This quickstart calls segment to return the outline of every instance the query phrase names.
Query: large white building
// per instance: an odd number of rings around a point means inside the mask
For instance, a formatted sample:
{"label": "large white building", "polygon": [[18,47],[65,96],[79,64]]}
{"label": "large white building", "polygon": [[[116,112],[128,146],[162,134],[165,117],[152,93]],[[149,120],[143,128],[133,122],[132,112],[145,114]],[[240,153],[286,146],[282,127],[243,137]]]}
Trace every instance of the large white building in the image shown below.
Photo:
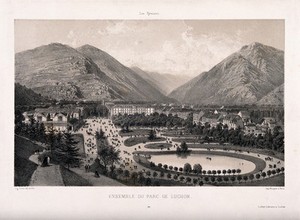
{"label": "large white building", "polygon": [[116,105],[111,108],[111,115],[119,115],[119,114],[123,115],[125,114],[132,115],[137,113],[140,114],[144,113],[145,115],[149,115],[153,113],[154,113],[154,107],[142,105]]}
{"label": "large white building", "polygon": [[81,115],[82,108],[67,109],[63,108],[55,108],[51,107],[49,108],[38,108],[33,111],[23,113],[24,119],[24,123],[27,124],[31,123],[31,120],[34,119],[34,121],[45,124],[44,125],[47,132],[51,129],[55,131],[62,131],[73,130],[73,126],[68,122],[72,119],[80,119]]}

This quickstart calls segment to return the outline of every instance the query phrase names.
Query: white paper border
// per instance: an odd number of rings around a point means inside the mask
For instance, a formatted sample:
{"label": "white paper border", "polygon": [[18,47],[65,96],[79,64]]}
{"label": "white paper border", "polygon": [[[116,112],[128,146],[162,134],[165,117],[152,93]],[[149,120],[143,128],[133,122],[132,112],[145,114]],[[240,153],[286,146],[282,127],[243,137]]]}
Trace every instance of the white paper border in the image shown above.
{"label": "white paper border", "polygon": [[[11,1],[7,0],[0,3],[1,29],[0,41],[1,55],[1,106],[0,113],[2,120],[0,131],[2,152],[0,158],[1,176],[0,219],[10,219],[14,218],[23,219],[101,219],[300,219],[299,204],[299,161],[299,150],[297,140],[300,114],[299,107],[299,50],[299,2],[291,0],[286,1],[274,0],[208,1],[134,1],[130,0],[124,1],[62,0],[48,1],[27,0]],[[14,146],[13,135],[14,105],[14,19],[177,19],[285,19],[286,36],[285,41],[285,147],[286,168],[285,187],[276,189],[268,189],[268,187],[195,187],[148,187],[88,187],[84,188],[72,187],[54,187],[18,188],[13,187],[13,165]],[[110,193],[131,194],[189,194],[192,199],[108,199]],[[139,16],[139,11],[160,13],[156,16]],[[271,208],[259,209],[259,205],[270,205],[285,206],[285,208]]]}

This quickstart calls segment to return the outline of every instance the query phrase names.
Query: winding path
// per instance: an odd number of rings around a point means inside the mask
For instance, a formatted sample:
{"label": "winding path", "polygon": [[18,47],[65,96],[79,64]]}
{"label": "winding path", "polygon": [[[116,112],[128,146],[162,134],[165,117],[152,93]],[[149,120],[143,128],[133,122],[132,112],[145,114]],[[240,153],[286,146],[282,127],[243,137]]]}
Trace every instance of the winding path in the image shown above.
{"label": "winding path", "polygon": [[[34,172],[31,178],[30,184],[28,185],[33,186],[64,186],[64,183],[61,174],[59,165],[56,165],[50,164],[50,166],[43,167],[39,166],[37,168]],[[37,164],[38,164],[38,160],[37,159],[38,155],[33,155],[28,159]]]}

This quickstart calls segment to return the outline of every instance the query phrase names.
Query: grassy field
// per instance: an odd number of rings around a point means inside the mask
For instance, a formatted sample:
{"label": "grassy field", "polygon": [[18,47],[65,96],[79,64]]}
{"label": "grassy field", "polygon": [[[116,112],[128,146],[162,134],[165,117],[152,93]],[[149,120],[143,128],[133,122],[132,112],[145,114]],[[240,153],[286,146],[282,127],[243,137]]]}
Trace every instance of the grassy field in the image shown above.
{"label": "grassy field", "polygon": [[72,171],[65,168],[66,167],[60,166],[60,169],[63,181],[65,186],[92,186],[92,184],[88,181]]}
{"label": "grassy field", "polygon": [[134,138],[129,138],[124,141],[125,146],[129,146],[129,147],[137,144],[149,142],[154,142],[167,140],[164,138],[160,137],[156,138],[153,140],[149,140],[148,137],[132,137]]}
{"label": "grassy field", "polygon": [[74,134],[73,137],[75,141],[78,141],[77,147],[79,148],[79,153],[81,156],[85,156],[84,140],[83,135],[81,134]]}
{"label": "grassy field", "polygon": [[172,144],[168,143],[149,143],[151,144],[147,144],[146,143],[145,148],[154,149],[158,149],[172,147]]}
{"label": "grassy field", "polygon": [[18,136],[15,136],[15,149],[14,170],[14,182],[15,186],[28,186],[30,182],[32,174],[36,170],[37,166],[35,163],[31,162],[28,158],[37,150],[41,151],[44,149],[38,145],[35,144],[30,141]]}
{"label": "grassy field", "polygon": [[131,130],[128,132],[124,132],[120,131],[119,133],[122,137],[127,136],[132,136],[139,135],[137,136],[142,135],[148,135],[150,131],[150,129],[133,129],[135,130]]}

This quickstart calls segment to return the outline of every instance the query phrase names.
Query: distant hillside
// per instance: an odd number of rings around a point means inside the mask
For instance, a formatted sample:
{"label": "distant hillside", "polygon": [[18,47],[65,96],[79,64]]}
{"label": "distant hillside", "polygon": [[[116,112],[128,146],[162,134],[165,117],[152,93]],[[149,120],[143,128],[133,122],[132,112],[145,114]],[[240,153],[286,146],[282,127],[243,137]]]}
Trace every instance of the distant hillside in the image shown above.
{"label": "distant hillside", "polygon": [[49,100],[36,93],[30,89],[26,88],[26,87],[21,85],[17,83],[15,83],[15,105],[29,105],[38,104],[44,102],[49,102]]}
{"label": "distant hillside", "polygon": [[284,103],[284,86],[282,83],[282,85],[276,88],[261,99],[257,104],[260,105],[283,105]]}
{"label": "distant hillside", "polygon": [[185,83],[192,78],[188,76],[184,75],[160,74],[162,73],[151,72],[145,71],[137,67],[132,67],[131,69],[135,72],[137,73],[143,78],[155,87],[164,94],[167,95],[173,90],[181,85]]}
{"label": "distant hillside", "polygon": [[255,104],[269,93],[284,83],[284,52],[275,48],[263,45],[259,43],[255,43],[242,47],[239,51],[231,55],[222,61],[207,72],[201,74],[170,93],[169,97],[176,98],[181,102],[186,103],[205,104],[232,105]]}
{"label": "distant hillside", "polygon": [[171,99],[163,95],[130,69],[124,66],[108,54],[96,48],[87,45],[82,47],[77,50],[69,46],[57,43],[54,43],[15,54],[15,78],[16,82],[21,84],[46,97],[50,97],[59,100],[103,100],[101,99],[112,100],[141,101],[167,101]]}
{"label": "distant hillside", "polygon": [[84,46],[77,48],[78,51],[93,60],[99,68],[99,69],[116,82],[121,83],[130,89],[128,95],[131,99],[136,100],[139,98],[139,100],[148,101],[155,101],[166,102],[171,101],[171,99],[162,94],[160,91],[135,72],[122,64],[110,55],[107,53],[95,47],[88,45],[84,45]]}

